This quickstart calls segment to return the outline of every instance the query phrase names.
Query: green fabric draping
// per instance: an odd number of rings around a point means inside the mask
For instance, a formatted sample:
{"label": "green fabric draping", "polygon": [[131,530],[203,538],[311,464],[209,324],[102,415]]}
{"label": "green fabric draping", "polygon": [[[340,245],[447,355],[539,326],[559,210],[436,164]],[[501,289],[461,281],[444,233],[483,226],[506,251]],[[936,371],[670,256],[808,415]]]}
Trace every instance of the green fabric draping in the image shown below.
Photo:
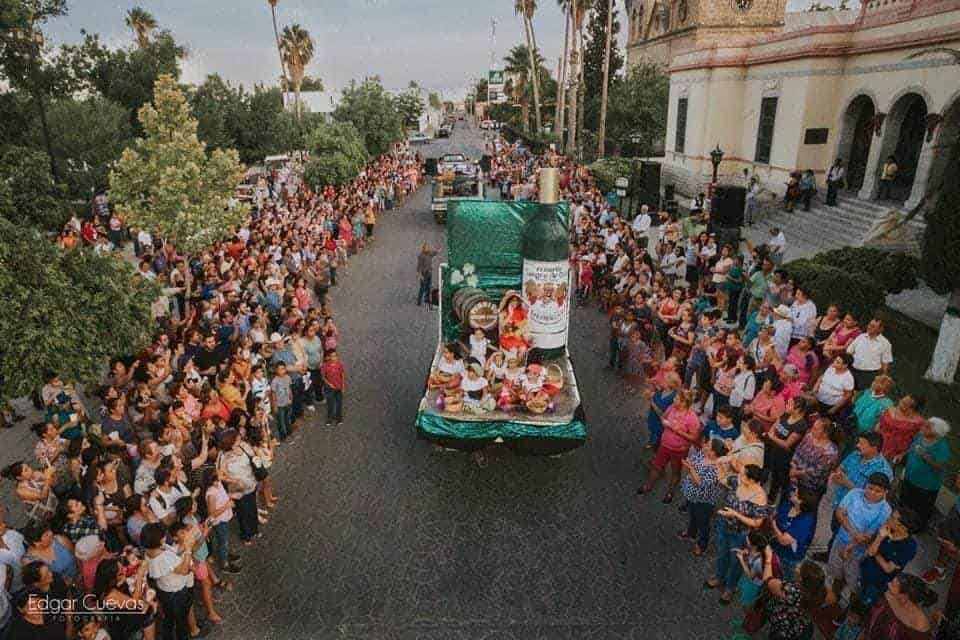
{"label": "green fabric draping", "polygon": [[528,438],[547,438],[582,441],[586,439],[586,425],[579,419],[566,424],[556,425],[538,425],[513,422],[498,422],[462,421],[448,419],[434,414],[419,412],[416,423],[418,429],[430,435],[460,440],[483,440],[492,441],[499,437],[505,440]]}

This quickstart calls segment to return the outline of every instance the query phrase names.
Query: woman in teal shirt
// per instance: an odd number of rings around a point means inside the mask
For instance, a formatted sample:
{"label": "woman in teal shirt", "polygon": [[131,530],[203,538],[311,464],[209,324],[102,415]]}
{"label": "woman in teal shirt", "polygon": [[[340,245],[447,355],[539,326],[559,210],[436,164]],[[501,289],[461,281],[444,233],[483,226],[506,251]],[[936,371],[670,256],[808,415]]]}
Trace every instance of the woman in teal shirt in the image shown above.
{"label": "woman in teal shirt", "polygon": [[941,418],[932,417],[926,421],[907,452],[904,479],[901,487],[900,504],[914,510],[920,518],[921,530],[925,528],[935,508],[938,494],[943,483],[946,465],[950,458],[951,450],[945,438],[950,429],[949,424]]}
{"label": "woman in teal shirt", "polygon": [[742,345],[750,345],[760,332],[761,328],[765,325],[772,324],[771,308],[769,303],[763,302],[757,310],[752,312],[748,317],[742,341]]}
{"label": "woman in teal shirt", "polygon": [[856,429],[858,435],[875,430],[880,417],[885,410],[895,404],[888,394],[893,385],[893,379],[886,375],[879,375],[874,380],[870,388],[862,391],[855,401],[853,409],[853,415],[856,422]]}

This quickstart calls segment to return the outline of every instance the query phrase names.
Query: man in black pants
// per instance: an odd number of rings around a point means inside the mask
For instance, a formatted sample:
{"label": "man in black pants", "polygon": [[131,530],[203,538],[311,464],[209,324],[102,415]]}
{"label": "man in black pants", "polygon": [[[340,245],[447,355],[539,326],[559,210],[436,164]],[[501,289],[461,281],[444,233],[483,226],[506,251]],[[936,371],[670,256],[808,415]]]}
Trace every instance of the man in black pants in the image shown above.
{"label": "man in black pants", "polygon": [[430,250],[428,243],[424,243],[421,250],[417,258],[417,270],[419,278],[419,289],[417,297],[417,306],[421,306],[424,299],[429,303],[429,299],[432,282],[432,261],[437,252]]}

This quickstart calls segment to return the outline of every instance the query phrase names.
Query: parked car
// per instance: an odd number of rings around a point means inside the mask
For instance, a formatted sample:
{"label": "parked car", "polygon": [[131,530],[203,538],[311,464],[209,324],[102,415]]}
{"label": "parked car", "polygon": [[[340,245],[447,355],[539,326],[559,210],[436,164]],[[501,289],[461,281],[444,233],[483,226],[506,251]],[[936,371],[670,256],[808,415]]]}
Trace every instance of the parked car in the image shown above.
{"label": "parked car", "polygon": [[411,134],[408,138],[408,142],[412,145],[421,144],[429,144],[431,140],[430,136],[423,132],[417,132]]}
{"label": "parked car", "polygon": [[484,130],[490,130],[494,128],[494,124],[492,120],[485,120],[480,123],[480,128]]}
{"label": "parked car", "polygon": [[444,124],[439,128],[438,133],[438,138],[447,138],[451,136],[452,130],[452,126],[448,124]]}

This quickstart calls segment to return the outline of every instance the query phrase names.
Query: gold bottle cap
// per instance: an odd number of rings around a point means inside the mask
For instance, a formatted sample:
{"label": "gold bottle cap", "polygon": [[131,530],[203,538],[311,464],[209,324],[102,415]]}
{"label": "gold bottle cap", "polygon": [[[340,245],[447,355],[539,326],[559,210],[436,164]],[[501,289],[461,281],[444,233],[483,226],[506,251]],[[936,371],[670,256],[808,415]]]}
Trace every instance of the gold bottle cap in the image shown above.
{"label": "gold bottle cap", "polygon": [[540,170],[539,181],[539,202],[545,204],[555,204],[559,202],[559,171],[557,168],[545,167]]}

